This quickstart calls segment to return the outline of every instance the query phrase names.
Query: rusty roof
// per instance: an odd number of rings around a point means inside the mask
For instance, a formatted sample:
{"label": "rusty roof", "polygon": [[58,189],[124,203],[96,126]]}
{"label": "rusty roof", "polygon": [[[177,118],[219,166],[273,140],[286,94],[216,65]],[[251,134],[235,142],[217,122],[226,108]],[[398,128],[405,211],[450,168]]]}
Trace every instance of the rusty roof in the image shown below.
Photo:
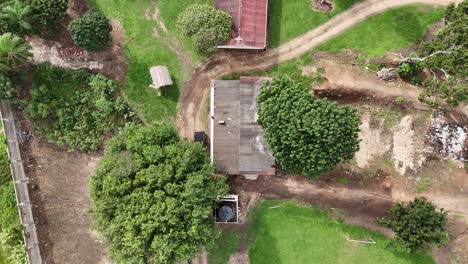
{"label": "rusty roof", "polygon": [[268,4],[268,0],[215,0],[215,4],[216,8],[224,11],[230,14],[233,20],[233,29],[231,37],[226,45],[217,47],[220,48],[247,49],[265,49],[267,44],[267,26]]}

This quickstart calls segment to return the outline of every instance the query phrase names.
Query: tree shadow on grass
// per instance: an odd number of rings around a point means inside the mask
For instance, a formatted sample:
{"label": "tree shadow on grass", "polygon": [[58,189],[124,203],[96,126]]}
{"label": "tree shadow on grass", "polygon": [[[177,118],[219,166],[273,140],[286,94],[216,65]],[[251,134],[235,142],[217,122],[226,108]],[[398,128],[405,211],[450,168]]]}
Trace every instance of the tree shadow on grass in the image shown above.
{"label": "tree shadow on grass", "polygon": [[418,33],[424,31],[424,29],[418,19],[418,15],[411,10],[407,9],[399,9],[398,11],[391,9],[392,14],[394,19],[393,22],[396,29],[395,31],[400,37],[406,41],[413,42],[418,35]]}
{"label": "tree shadow on grass", "polygon": [[269,0],[268,3],[268,32],[267,30],[268,38],[267,36],[268,41],[267,46],[270,48],[279,46],[280,42],[281,22],[282,12],[282,1],[284,0]]}

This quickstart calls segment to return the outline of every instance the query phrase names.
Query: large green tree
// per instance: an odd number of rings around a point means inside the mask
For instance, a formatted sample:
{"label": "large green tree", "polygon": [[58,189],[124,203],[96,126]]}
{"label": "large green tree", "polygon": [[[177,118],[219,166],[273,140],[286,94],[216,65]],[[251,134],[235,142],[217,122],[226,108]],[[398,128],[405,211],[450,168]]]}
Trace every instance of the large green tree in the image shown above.
{"label": "large green tree", "polygon": [[74,20],[69,24],[68,28],[73,39],[75,44],[80,47],[89,51],[95,52],[104,50],[109,47],[111,38],[109,33],[112,31],[112,27],[109,22],[105,16],[98,12],[89,12],[84,15]]}
{"label": "large green tree", "polygon": [[348,107],[341,107],[325,99],[319,99],[309,92],[307,87],[283,76],[272,79],[271,83],[265,82],[257,99],[260,105],[258,122],[263,127],[266,140],[274,156],[286,171],[298,174],[304,174],[310,176],[316,176],[328,170],[338,163],[352,159],[359,148],[358,134],[360,121],[355,109]]}
{"label": "large green tree", "polygon": [[45,34],[58,27],[59,21],[65,18],[68,5],[68,0],[22,0],[32,8],[35,22],[33,26],[35,31],[41,34]]}
{"label": "large green tree", "polygon": [[394,207],[390,209],[389,217],[380,219],[379,224],[383,226],[388,227],[393,230],[396,234],[395,238],[392,241],[392,245],[399,249],[409,252],[415,252],[425,248],[428,244],[433,243],[440,247],[448,241],[447,220],[447,212],[443,209],[437,210],[435,205],[428,201],[423,199],[416,198],[414,201],[412,201],[407,204],[401,203],[397,203]]}
{"label": "large green tree", "polygon": [[32,55],[29,51],[31,47],[30,45],[24,43],[20,38],[16,36],[11,33],[6,33],[0,36],[0,73],[8,73],[12,71],[16,70],[27,62],[28,58],[32,56]]}
{"label": "large green tree", "polygon": [[[420,96],[420,100],[436,107],[438,98],[445,100],[447,104],[453,107],[457,106],[461,102],[468,103],[468,85],[466,84],[468,73],[468,0],[465,0],[457,6],[453,4],[448,7],[445,14],[445,19],[446,27],[439,31],[434,39],[428,42],[423,43],[420,48],[424,57],[418,59],[423,61],[425,66],[433,72],[433,76],[426,80],[425,85],[426,89]],[[443,73],[443,78],[437,77],[437,73]]]}
{"label": "large green tree", "polygon": [[214,199],[219,195],[224,195],[228,189],[223,177],[214,176],[214,170],[204,148],[199,144],[194,144],[179,138],[177,131],[173,126],[164,124],[147,127],[131,125],[108,143],[104,157],[96,174],[91,178],[91,190],[96,226],[108,243],[111,256],[119,263],[171,263],[177,260],[190,259],[204,247],[212,244],[218,233],[210,215]]}
{"label": "large green tree", "polygon": [[204,4],[193,4],[186,9],[183,13],[179,15],[177,22],[177,30],[182,33],[182,35],[189,37],[193,37],[195,47],[197,52],[203,55],[208,55],[214,51],[216,46],[224,44],[229,39],[231,31],[232,19],[230,15],[222,10],[218,10],[211,6]]}
{"label": "large green tree", "polygon": [[8,27],[10,31],[20,35],[24,35],[28,33],[32,30],[32,21],[33,17],[32,8],[28,5],[25,4],[19,0],[17,0],[13,3],[3,8],[2,13],[2,18],[6,20],[8,24]]}

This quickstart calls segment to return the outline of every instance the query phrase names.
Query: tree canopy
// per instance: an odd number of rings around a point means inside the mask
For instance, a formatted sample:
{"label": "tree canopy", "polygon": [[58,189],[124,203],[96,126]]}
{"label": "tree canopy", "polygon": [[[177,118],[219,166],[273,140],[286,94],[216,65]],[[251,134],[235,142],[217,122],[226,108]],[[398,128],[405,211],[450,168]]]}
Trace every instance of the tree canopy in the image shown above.
{"label": "tree canopy", "polygon": [[355,109],[348,107],[341,107],[325,99],[319,99],[307,92],[307,86],[295,82],[283,76],[274,79],[269,83],[264,83],[260,94],[257,99],[260,105],[258,122],[263,127],[266,140],[275,158],[285,170],[293,173],[311,176],[316,176],[328,170],[338,163],[352,159],[359,148],[358,134],[360,121]]}
{"label": "tree canopy", "polygon": [[229,38],[231,31],[232,19],[230,15],[222,10],[218,10],[211,6],[204,4],[193,4],[186,9],[183,13],[179,15],[176,26],[178,31],[187,37],[193,37],[195,47],[198,52],[203,55],[208,55],[214,51],[216,46],[224,44]]}
{"label": "tree canopy", "polygon": [[466,85],[466,79],[468,76],[468,33],[468,0],[465,0],[456,7],[453,3],[446,9],[445,18],[446,27],[439,31],[433,40],[423,43],[420,48],[423,54],[427,56],[424,62],[425,66],[434,71],[443,71],[446,80],[440,80],[434,73],[434,77],[426,80],[425,85],[426,89],[420,96],[420,100],[433,106],[437,106],[437,98],[444,99],[449,106],[455,107],[461,102],[468,103],[468,85]]}
{"label": "tree canopy", "polygon": [[32,48],[30,45],[24,43],[22,39],[17,36],[10,33],[6,33],[0,36],[0,73],[6,74],[12,71],[16,70],[27,62],[28,58],[33,55],[28,51]]}
{"label": "tree canopy", "polygon": [[112,31],[112,27],[106,17],[101,14],[97,12],[89,12],[84,15],[74,20],[69,24],[68,28],[72,37],[74,42],[77,46],[87,50],[95,52],[104,50],[109,46],[111,37],[110,36],[110,32]]}
{"label": "tree canopy", "polygon": [[386,218],[382,218],[379,222],[380,225],[387,227],[393,230],[396,234],[395,238],[392,241],[392,245],[399,249],[409,252],[415,252],[425,248],[429,243],[433,243],[439,246],[443,245],[448,241],[447,220],[447,213],[443,209],[437,210],[435,205],[430,202],[423,199],[416,198],[415,200],[410,202],[406,205],[402,203],[397,203],[394,207],[390,209],[390,215]]}
{"label": "tree canopy", "polygon": [[186,260],[192,258],[205,246],[211,245],[218,234],[210,215],[214,200],[217,196],[226,194],[228,187],[223,177],[214,176],[214,170],[204,148],[199,144],[193,144],[179,138],[177,131],[172,125],[160,124],[149,127],[132,125],[109,141],[104,157],[96,174],[91,178],[91,190],[93,205],[93,213],[97,228],[108,243],[111,256],[119,263],[171,263],[177,260]]}

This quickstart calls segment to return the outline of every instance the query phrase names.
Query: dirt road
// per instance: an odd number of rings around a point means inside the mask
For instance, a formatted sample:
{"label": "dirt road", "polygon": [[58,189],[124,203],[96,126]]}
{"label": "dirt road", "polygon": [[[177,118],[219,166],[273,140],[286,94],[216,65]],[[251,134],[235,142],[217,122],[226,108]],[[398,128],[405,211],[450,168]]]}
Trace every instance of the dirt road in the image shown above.
{"label": "dirt road", "polygon": [[199,67],[195,72],[191,79],[187,81],[182,92],[180,99],[177,123],[181,136],[187,137],[191,137],[194,131],[203,128],[200,115],[204,99],[208,94],[209,89],[212,80],[234,73],[251,71],[256,70],[263,70],[271,66],[300,56],[324,42],[352,27],[353,25],[362,21],[369,17],[382,12],[390,8],[412,4],[416,4],[421,3],[439,5],[447,5],[453,2],[461,2],[461,0],[367,0],[356,5],[313,30],[274,49],[259,53],[243,52],[222,52],[218,54],[205,64]]}

